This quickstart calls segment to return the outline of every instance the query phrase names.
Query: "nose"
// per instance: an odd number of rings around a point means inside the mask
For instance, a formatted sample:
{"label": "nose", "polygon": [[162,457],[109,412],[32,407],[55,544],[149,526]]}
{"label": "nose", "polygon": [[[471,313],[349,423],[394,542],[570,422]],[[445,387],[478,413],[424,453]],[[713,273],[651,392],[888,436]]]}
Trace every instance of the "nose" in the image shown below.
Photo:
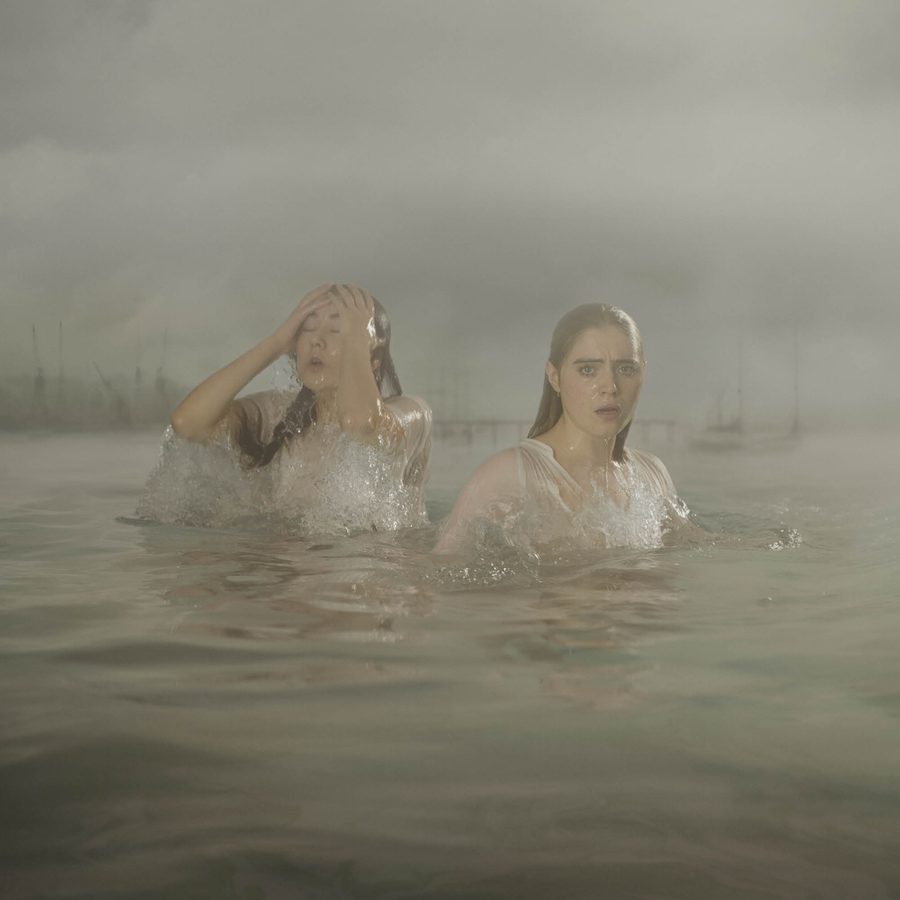
{"label": "nose", "polygon": [[594,382],[594,392],[598,394],[606,394],[615,395],[618,389],[614,373],[608,368],[604,367],[598,373],[597,377]]}

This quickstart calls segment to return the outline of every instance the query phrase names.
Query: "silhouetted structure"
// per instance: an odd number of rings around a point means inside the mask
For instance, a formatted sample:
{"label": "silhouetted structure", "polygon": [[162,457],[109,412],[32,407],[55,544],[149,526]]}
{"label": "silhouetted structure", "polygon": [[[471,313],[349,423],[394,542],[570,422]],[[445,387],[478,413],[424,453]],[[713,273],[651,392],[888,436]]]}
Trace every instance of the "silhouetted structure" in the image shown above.
{"label": "silhouetted structure", "polygon": [[32,398],[28,419],[31,425],[46,425],[49,421],[49,412],[46,394],[46,380],[40,360],[36,329],[33,323],[32,328],[33,349],[35,369]]}

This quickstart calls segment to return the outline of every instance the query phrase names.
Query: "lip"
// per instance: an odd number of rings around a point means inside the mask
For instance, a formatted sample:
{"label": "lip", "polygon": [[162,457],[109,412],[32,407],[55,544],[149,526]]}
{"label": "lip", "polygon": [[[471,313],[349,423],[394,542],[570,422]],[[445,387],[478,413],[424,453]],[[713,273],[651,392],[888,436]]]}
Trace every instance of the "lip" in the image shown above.
{"label": "lip", "polygon": [[617,405],[607,405],[595,409],[595,415],[602,418],[613,418],[618,417],[621,412],[621,408]]}

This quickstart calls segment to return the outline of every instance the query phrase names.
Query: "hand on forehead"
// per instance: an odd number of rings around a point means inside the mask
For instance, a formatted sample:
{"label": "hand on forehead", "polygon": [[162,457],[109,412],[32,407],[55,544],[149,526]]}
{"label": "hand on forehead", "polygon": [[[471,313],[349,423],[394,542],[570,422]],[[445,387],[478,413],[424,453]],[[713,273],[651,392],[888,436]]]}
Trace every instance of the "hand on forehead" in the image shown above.
{"label": "hand on forehead", "polygon": [[302,322],[312,324],[318,322],[320,318],[339,317],[339,312],[336,305],[337,297],[330,292],[324,295],[320,303],[308,313]]}

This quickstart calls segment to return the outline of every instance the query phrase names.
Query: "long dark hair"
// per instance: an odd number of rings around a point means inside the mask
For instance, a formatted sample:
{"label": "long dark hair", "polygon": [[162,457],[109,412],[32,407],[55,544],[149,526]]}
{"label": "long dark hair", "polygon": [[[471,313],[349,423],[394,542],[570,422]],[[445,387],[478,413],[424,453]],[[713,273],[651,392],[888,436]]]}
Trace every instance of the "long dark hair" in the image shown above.
{"label": "long dark hair", "polygon": [[[578,337],[585,330],[613,325],[623,331],[634,343],[640,360],[644,361],[642,341],[637,325],[629,315],[617,307],[598,303],[592,303],[579,306],[565,314],[556,325],[551,340],[549,361],[558,369]],[[552,387],[545,373],[542,395],[535,420],[528,434],[529,438],[537,437],[551,429],[559,420],[563,411],[559,393]],[[630,426],[630,421],[616,436],[612,457],[615,461],[623,461],[625,442]]]}
{"label": "long dark hair", "polygon": [[[238,443],[250,467],[262,467],[269,464],[290,436],[303,434],[316,423],[316,394],[306,386],[303,386],[286,411],[284,417],[275,427],[271,438],[267,443],[263,443],[253,429],[241,428],[238,434]],[[391,325],[388,315],[379,301],[374,300],[373,318],[377,343],[371,358],[378,363],[373,374],[382,399],[402,395],[402,388],[390,352]]]}

